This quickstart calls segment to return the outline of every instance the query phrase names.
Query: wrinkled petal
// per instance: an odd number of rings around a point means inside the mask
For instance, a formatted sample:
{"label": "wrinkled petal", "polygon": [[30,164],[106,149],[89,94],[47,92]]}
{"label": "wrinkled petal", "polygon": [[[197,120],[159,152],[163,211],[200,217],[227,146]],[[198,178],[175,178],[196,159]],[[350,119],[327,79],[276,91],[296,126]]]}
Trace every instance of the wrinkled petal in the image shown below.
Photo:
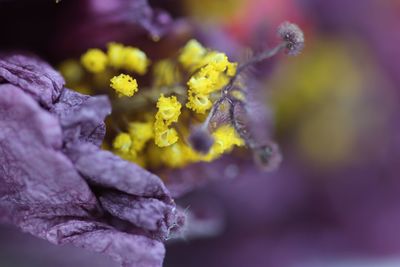
{"label": "wrinkled petal", "polygon": [[28,92],[38,101],[46,107],[50,107],[54,101],[58,98],[65,83],[63,77],[49,65],[43,61],[35,57],[22,55],[4,55],[0,57],[0,82],[4,80],[21,88]]}
{"label": "wrinkled petal", "polygon": [[61,147],[61,130],[57,119],[44,110],[28,95],[18,88],[12,85],[0,85],[0,126],[1,130],[0,135],[0,183],[1,187],[0,191],[2,199],[11,201],[30,209],[36,204],[57,205],[64,205],[68,206],[74,203],[85,203],[94,205],[95,201],[87,185],[80,177],[67,157],[58,151]]}
{"label": "wrinkled petal", "polygon": [[72,161],[73,161],[76,168],[89,182],[105,187],[112,188],[137,196],[150,197],[154,197],[170,199],[168,190],[166,188],[160,178],[137,165],[124,160],[108,151],[104,151],[93,145],[77,143],[70,146],[66,152]]}
{"label": "wrinkled petal", "polygon": [[[49,110],[44,109],[31,96],[31,92],[11,84],[0,84],[0,167],[0,221],[16,224],[22,230],[57,244],[69,244],[97,252],[105,253],[124,266],[160,267],[166,251],[161,241],[168,237],[168,232],[177,225],[176,220],[179,218],[175,212],[175,206],[166,188],[158,177],[133,164],[123,160],[109,152],[103,151],[98,148],[104,133],[103,119],[110,112],[108,98],[84,96],[65,89],[56,101],[51,103]],[[102,200],[109,209],[104,209],[97,201],[95,194],[99,188],[102,193]],[[122,225],[118,220],[126,221],[125,233],[120,232]],[[89,187],[84,178],[96,185],[94,189]],[[115,192],[114,188],[135,195],[131,196],[121,192]],[[112,188],[113,193],[106,192]],[[134,198],[138,201],[130,203]],[[131,209],[132,214],[127,213]]]}
{"label": "wrinkled petal", "polygon": [[110,256],[124,267],[158,267],[162,266],[162,262],[165,254],[165,246],[160,242],[143,236],[123,233],[110,228],[106,225],[99,223],[75,220],[69,222],[57,225],[50,229],[48,233],[48,239],[58,244],[71,244],[93,251],[106,254]]}
{"label": "wrinkled petal", "polygon": [[105,126],[104,121],[105,117],[111,113],[111,106],[107,96],[101,96],[91,97],[66,89],[62,93],[58,102],[54,106],[52,112],[56,113],[59,117],[63,132],[63,138],[64,142],[73,142],[78,140],[84,142],[90,142],[100,147],[105,134]]}
{"label": "wrinkled petal", "polygon": [[171,204],[167,204],[157,199],[149,198],[137,197],[129,195],[117,193],[105,193],[100,196],[99,200],[103,208],[109,212],[112,215],[123,220],[125,220],[139,227],[157,233],[153,233],[163,239],[167,238],[169,233],[168,232],[174,222],[168,221],[170,214],[174,212],[174,208]]}

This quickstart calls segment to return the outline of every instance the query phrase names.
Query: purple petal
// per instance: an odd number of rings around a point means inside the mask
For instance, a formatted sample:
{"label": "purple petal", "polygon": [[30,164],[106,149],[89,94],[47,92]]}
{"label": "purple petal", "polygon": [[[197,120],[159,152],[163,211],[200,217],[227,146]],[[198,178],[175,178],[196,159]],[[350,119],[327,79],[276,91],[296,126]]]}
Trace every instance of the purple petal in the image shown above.
{"label": "purple petal", "polygon": [[22,55],[4,55],[0,57],[0,81],[5,80],[10,83],[19,87],[28,92],[38,101],[46,107],[50,107],[55,100],[59,97],[65,83],[63,77],[49,65],[43,61],[35,57]]}
{"label": "purple petal", "polygon": [[99,200],[103,208],[108,211],[111,215],[127,221],[138,227],[154,232],[154,234],[162,239],[166,239],[168,236],[168,231],[174,222],[167,221],[168,217],[174,216],[174,206],[161,201],[157,199],[138,197],[117,193],[105,193],[100,196]]}
{"label": "purple petal", "polygon": [[88,187],[75,170],[68,158],[58,151],[62,145],[61,130],[57,118],[45,111],[28,95],[18,88],[12,85],[0,85],[0,126],[1,130],[0,135],[0,175],[1,195],[4,199],[14,202],[19,205],[25,205],[29,208],[37,204],[60,205],[68,206],[74,203],[86,203],[94,205],[95,201]]}
{"label": "purple petal", "polygon": [[116,189],[136,196],[165,198],[170,199],[168,190],[166,188],[160,178],[137,165],[124,160],[110,152],[101,150],[97,147],[90,144],[77,143],[70,146],[66,152],[72,161],[73,161],[76,168],[87,180],[97,185]]}
{"label": "purple petal", "polygon": [[54,226],[48,233],[48,239],[59,244],[73,244],[74,246],[81,247],[88,250],[106,254],[110,256],[125,267],[161,267],[165,252],[165,246],[160,242],[143,236],[123,233],[112,229],[105,225],[99,223],[82,221],[76,220]]}
{"label": "purple petal", "polygon": [[94,144],[100,146],[103,140],[105,133],[105,126],[104,121],[105,117],[111,113],[111,106],[107,96],[101,96],[91,97],[72,91],[68,89],[64,89],[58,102],[54,106],[52,111],[59,116],[60,121],[63,131],[63,138],[64,142],[73,142],[78,140],[84,142],[89,142]]}

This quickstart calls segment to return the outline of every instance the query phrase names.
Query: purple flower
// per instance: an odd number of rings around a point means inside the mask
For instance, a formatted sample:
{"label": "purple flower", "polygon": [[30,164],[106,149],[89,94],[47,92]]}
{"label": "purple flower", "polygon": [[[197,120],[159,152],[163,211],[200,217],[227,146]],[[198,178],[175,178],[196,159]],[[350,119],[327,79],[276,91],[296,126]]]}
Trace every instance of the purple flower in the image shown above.
{"label": "purple flower", "polygon": [[69,244],[97,252],[105,253],[124,266],[161,266],[165,251],[162,243],[183,219],[178,213],[168,191],[159,178],[143,169],[99,148],[105,133],[104,119],[110,112],[109,100],[103,96],[90,97],[79,94],[63,87],[64,79],[47,64],[36,57],[23,55],[1,55],[0,60],[0,156],[0,218],[3,222],[15,224],[22,230],[56,244]]}

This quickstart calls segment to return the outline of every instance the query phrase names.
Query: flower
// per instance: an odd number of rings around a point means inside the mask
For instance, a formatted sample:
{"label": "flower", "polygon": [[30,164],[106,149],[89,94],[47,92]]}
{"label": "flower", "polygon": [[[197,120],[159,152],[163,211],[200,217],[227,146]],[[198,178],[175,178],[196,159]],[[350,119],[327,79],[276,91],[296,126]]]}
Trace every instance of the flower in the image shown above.
{"label": "flower", "polygon": [[47,64],[36,57],[17,54],[0,56],[0,78],[3,82],[0,86],[0,123],[2,131],[0,137],[0,188],[0,213],[3,220],[16,225],[22,230],[56,244],[69,244],[97,252],[105,253],[124,266],[161,266],[165,251],[162,241],[169,237],[170,232],[182,223],[182,218],[162,181],[157,176],[106,151],[99,149],[105,133],[104,119],[110,112],[109,100],[103,96],[92,97],[83,95],[65,88],[63,78]]}

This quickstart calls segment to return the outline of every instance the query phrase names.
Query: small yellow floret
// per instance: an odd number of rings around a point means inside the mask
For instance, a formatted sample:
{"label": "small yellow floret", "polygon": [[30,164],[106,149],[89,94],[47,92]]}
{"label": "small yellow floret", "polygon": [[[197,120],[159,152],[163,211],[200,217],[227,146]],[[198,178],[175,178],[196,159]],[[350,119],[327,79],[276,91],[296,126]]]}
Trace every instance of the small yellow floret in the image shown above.
{"label": "small yellow floret", "polygon": [[177,122],[180,114],[181,114],[181,104],[177,99],[175,96],[165,97],[161,95],[157,102],[157,105],[158,111],[156,115],[156,120],[157,120],[161,119],[165,121],[166,126],[167,126],[174,122]]}
{"label": "small yellow floret", "polygon": [[124,61],[125,56],[124,54],[125,48],[123,44],[112,42],[107,44],[108,49],[107,52],[109,65],[115,68],[122,68]]}
{"label": "small yellow floret", "polygon": [[131,71],[137,72],[137,73],[142,75],[146,73],[147,71],[147,67],[149,66],[150,62],[145,53],[139,49],[134,47],[125,47],[124,50],[124,62],[123,67],[128,70]]}
{"label": "small yellow floret", "polygon": [[109,81],[111,82],[110,86],[120,95],[128,96],[129,97],[133,96],[134,93],[138,91],[138,85],[136,79],[134,79],[130,76],[125,74],[121,74],[117,76],[115,76]]}
{"label": "small yellow floret", "polygon": [[160,147],[166,147],[171,145],[177,142],[178,140],[178,135],[175,129],[171,128],[165,128],[167,127],[163,128],[159,128],[155,130],[155,144]]}
{"label": "small yellow floret", "polygon": [[154,137],[153,123],[149,122],[134,122],[129,124],[129,133],[132,139],[132,149],[133,149],[138,152],[142,150],[147,142],[152,138]]}
{"label": "small yellow floret", "polygon": [[194,65],[195,66],[198,65],[202,58],[203,58],[207,51],[199,42],[193,39],[186,44],[182,50],[178,60],[182,65],[184,68],[188,69],[192,69]]}
{"label": "small yellow floret", "polygon": [[81,60],[82,65],[90,72],[95,73],[103,72],[106,68],[107,64],[107,56],[104,52],[99,49],[89,49],[86,53],[82,55]]}
{"label": "small yellow floret", "polygon": [[213,87],[213,82],[212,80],[208,78],[203,76],[195,75],[190,78],[187,84],[189,88],[190,91],[196,94],[208,94],[212,91]]}
{"label": "small yellow floret", "polygon": [[207,95],[199,94],[193,94],[189,92],[189,96],[187,104],[186,102],[186,107],[196,112],[196,113],[203,114],[212,107],[212,103],[208,97]]}
{"label": "small yellow floret", "polygon": [[201,62],[202,65],[213,65],[213,69],[214,67],[216,71],[221,72],[225,71],[229,63],[227,56],[223,53],[214,51],[211,51],[205,56]]}
{"label": "small yellow floret", "polygon": [[113,144],[113,148],[118,151],[124,153],[130,152],[129,151],[131,147],[132,143],[132,141],[130,135],[126,133],[119,133],[115,138]]}

